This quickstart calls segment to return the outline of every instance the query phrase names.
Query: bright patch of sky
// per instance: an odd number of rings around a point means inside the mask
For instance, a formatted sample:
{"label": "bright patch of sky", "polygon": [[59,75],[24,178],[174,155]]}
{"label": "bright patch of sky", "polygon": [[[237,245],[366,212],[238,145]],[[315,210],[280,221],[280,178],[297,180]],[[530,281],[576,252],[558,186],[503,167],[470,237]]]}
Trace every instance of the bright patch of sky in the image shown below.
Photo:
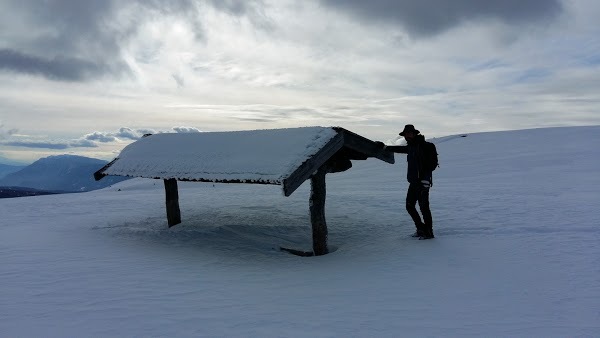
{"label": "bright patch of sky", "polygon": [[65,152],[108,159],[141,135],[154,132],[217,131],[337,125],[374,139],[393,140],[406,123],[414,124],[429,137],[468,132],[554,126],[600,124],[600,29],[595,20],[600,14],[600,4],[592,0],[508,1],[481,4],[479,0],[359,1],[191,1],[92,1],[53,0],[42,4],[9,0],[0,4],[0,159],[28,162],[47,155]]}

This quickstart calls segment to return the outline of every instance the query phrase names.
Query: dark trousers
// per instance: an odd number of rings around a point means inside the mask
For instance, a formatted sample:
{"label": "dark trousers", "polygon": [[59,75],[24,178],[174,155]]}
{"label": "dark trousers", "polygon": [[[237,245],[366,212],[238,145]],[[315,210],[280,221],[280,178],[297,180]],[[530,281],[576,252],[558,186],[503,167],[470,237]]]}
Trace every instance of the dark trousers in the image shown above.
{"label": "dark trousers", "polygon": [[[429,205],[429,188],[424,187],[420,184],[414,183],[410,183],[406,199],[406,208],[414,222],[418,232],[425,234],[434,234],[432,229],[433,225],[432,216]],[[416,203],[419,202],[419,207],[423,216],[423,221],[416,209]]]}

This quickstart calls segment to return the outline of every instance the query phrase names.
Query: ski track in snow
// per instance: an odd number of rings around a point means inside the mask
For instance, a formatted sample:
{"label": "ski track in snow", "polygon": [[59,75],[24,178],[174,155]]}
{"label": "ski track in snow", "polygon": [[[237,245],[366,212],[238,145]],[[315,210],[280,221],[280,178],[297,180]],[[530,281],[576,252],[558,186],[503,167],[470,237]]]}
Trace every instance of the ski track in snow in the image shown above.
{"label": "ski track in snow", "polygon": [[406,166],[404,156],[398,154],[396,166],[374,160],[356,162],[349,172],[328,175],[327,217],[332,254],[304,259],[278,251],[279,246],[307,250],[311,247],[308,208],[309,183],[305,184],[290,197],[282,197],[277,186],[189,183],[180,184],[180,201],[183,223],[167,230],[164,206],[164,189],[161,181],[134,179],[106,189],[82,194],[31,197],[0,200],[0,281],[0,336],[258,336],[262,337],[407,336],[474,336],[549,337],[600,336],[600,212],[596,209],[600,200],[600,126],[473,134],[438,143],[441,168],[435,172],[431,200],[436,240],[418,241],[407,236],[415,230],[404,208]]}

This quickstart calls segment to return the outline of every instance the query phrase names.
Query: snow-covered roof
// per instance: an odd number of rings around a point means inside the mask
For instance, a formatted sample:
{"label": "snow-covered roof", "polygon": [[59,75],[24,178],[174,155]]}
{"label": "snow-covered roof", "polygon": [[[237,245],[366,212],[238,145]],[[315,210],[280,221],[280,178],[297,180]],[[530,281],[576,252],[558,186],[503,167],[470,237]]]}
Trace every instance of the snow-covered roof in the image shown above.
{"label": "snow-covered roof", "polygon": [[373,153],[362,151],[364,158],[374,156],[393,164],[393,156],[386,156],[376,149],[373,142],[341,128],[325,127],[305,127],[299,128],[223,132],[189,133],[167,133],[147,136],[125,147],[117,158],[95,174],[97,180],[107,175],[168,179],[187,181],[257,183],[283,185],[285,196],[290,195],[297,187],[286,186],[286,181],[293,176],[304,181],[317,169],[344,147],[344,135],[354,140],[360,140],[370,146]]}

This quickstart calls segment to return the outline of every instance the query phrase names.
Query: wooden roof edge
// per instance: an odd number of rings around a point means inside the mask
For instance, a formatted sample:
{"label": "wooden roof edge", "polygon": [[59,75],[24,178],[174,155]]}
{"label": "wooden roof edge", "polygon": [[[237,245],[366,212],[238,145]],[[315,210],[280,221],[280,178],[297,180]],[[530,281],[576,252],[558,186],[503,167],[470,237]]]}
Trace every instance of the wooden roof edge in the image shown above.
{"label": "wooden roof edge", "polygon": [[344,146],[344,139],[343,135],[339,133],[334,137],[314,155],[305,161],[291,174],[283,180],[283,190],[285,197],[289,196],[309,178],[317,170],[323,165]]}
{"label": "wooden roof edge", "polygon": [[306,161],[283,181],[283,190],[285,196],[289,196],[305,181],[317,170],[328,161],[339,151],[343,148],[347,148],[355,152],[362,154],[366,157],[373,157],[391,164],[395,163],[394,153],[385,150],[378,146],[376,142],[345,129],[341,127],[332,127],[338,134],[331,140],[318,152]]}
{"label": "wooden roof edge", "polygon": [[108,163],[99,170],[94,173],[94,179],[97,181],[101,180],[104,177],[109,175],[104,174],[104,170],[105,172],[112,164],[120,158],[117,157],[110,162]]}
{"label": "wooden roof edge", "polygon": [[[283,185],[283,181],[273,181],[258,179],[215,179],[197,178],[199,179],[191,178],[171,177],[149,176],[122,175],[121,175],[113,175],[116,176],[135,178],[158,179],[162,180],[175,179],[182,182],[191,182],[214,183],[242,183],[246,184],[269,185]],[[99,177],[101,179],[106,176],[111,176],[98,171],[94,175]]]}
{"label": "wooden roof edge", "polygon": [[333,129],[343,136],[344,140],[344,146],[352,150],[356,151],[365,155],[368,157],[373,157],[381,160],[388,163],[393,164],[395,163],[394,153],[385,150],[378,146],[376,142],[343,128],[339,127],[333,127]]}

